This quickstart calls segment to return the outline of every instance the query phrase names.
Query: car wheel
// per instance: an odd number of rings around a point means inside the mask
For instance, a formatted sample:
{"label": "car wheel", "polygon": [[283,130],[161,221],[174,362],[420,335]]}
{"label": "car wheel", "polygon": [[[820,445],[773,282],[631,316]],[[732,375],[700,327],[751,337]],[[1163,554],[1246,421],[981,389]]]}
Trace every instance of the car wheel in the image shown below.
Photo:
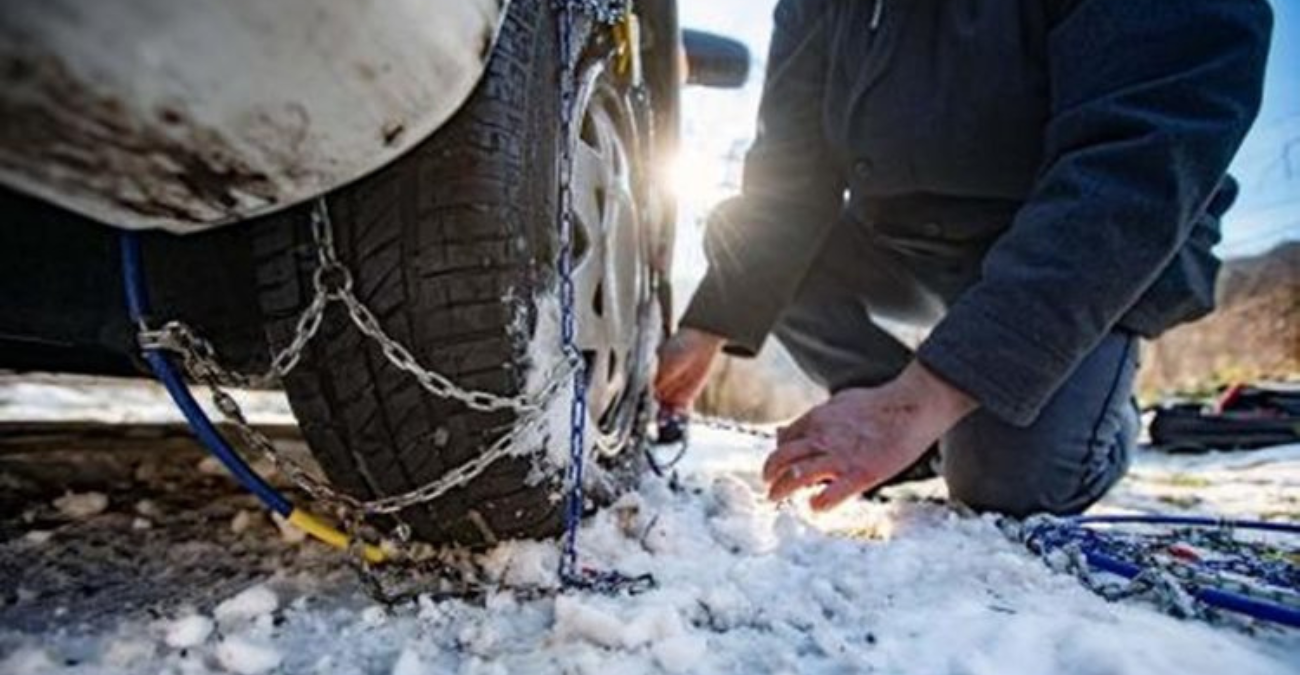
{"label": "car wheel", "polygon": [[[513,2],[486,72],[474,95],[445,127],[391,165],[327,197],[338,254],[354,275],[354,290],[388,334],[407,347],[423,366],[447,376],[462,387],[511,396],[522,392],[531,374],[559,353],[556,295],[558,164],[560,143],[569,143],[573,154],[574,272],[578,345],[587,363],[590,431],[598,453],[611,458],[640,443],[639,411],[644,401],[650,363],[659,332],[651,247],[661,243],[646,209],[648,150],[639,120],[648,116],[604,55],[603,31],[583,30],[589,48],[580,73],[577,118],[571,138],[560,138],[557,29],[548,2]],[[362,500],[404,493],[430,483],[476,456],[517,421],[513,411],[480,412],[432,395],[386,359],[378,344],[362,335],[339,306],[332,306],[299,363],[283,382],[309,447],[331,483]],[[568,440],[566,435],[536,440],[536,446],[498,461],[468,483],[431,502],[399,513],[418,539],[430,542],[481,545],[508,538],[549,536],[561,530],[563,466]],[[302,208],[254,232],[260,300],[272,349],[289,344],[297,316],[310,300],[316,258]]]}

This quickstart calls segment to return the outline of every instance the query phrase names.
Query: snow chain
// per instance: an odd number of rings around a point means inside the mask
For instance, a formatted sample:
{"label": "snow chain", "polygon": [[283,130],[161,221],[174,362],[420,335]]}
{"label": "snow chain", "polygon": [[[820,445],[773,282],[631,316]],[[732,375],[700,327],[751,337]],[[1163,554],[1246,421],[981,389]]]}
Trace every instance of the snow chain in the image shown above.
{"label": "snow chain", "polygon": [[578,101],[576,87],[578,67],[582,57],[581,46],[576,34],[578,12],[584,12],[601,24],[613,26],[623,21],[630,11],[630,0],[556,0],[559,46],[561,58],[560,91],[560,152],[558,214],[560,249],[557,263],[560,279],[561,327],[562,344],[567,362],[576,364],[572,376],[572,391],[570,410],[570,459],[565,475],[564,532],[558,573],[564,587],[585,589],[604,593],[637,592],[654,587],[656,581],[649,575],[629,577],[617,572],[579,568],[577,548],[578,531],[585,504],[583,485],[586,454],[587,383],[583,359],[576,342],[576,315],[573,273],[574,229],[573,196],[573,149],[570,139],[574,137]]}
{"label": "snow chain", "polygon": [[[332,227],[325,198],[317,199],[311,214],[312,235],[318,265],[313,275],[314,296],[297,320],[294,336],[286,347],[274,355],[267,372],[251,376],[227,370],[218,362],[214,347],[182,322],[171,321],[158,330],[141,329],[139,337],[141,348],[166,350],[179,354],[188,377],[209,387],[214,406],[233,423],[242,441],[263,454],[294,483],[318,501],[366,516],[392,514],[436,499],[452,489],[468,483],[501,458],[524,451],[520,441],[527,441],[543,422],[545,406],[578,368],[573,361],[565,361],[535,394],[509,397],[461,388],[444,375],[420,365],[408,349],[385,332],[367,306],[353,292],[352,274],[337,256],[332,237]],[[395,367],[411,375],[426,391],[441,398],[450,398],[478,411],[512,410],[520,417],[515,427],[474,458],[424,486],[405,493],[364,502],[334,489],[293,459],[277,450],[268,438],[251,425],[238,404],[223,387],[265,387],[291,372],[300,360],[303,350],[318,332],[326,308],[333,303],[343,304],[356,328],[378,344],[386,359]]]}
{"label": "snow chain", "polygon": [[[1004,533],[1044,559],[1054,570],[1074,575],[1084,587],[1108,601],[1146,597],[1161,610],[1176,617],[1228,623],[1234,614],[1300,628],[1300,566],[1296,566],[1296,551],[1279,545],[1236,536],[1235,530],[1269,531],[1300,536],[1300,527],[1282,523],[1154,515],[1139,516],[1096,516],[1056,517],[1038,514],[1022,522],[1002,521]],[[1166,527],[1164,532],[1091,530],[1090,525]]]}
{"label": "snow chain", "polygon": [[[561,56],[561,146],[558,226],[560,243],[557,264],[561,302],[561,328],[565,358],[536,392],[507,396],[463,388],[441,373],[423,366],[407,347],[386,333],[370,309],[354,294],[352,273],[337,256],[328,206],[324,197],[317,198],[311,213],[311,229],[317,265],[312,275],[313,297],[296,321],[292,340],[274,355],[266,372],[249,375],[223,368],[212,344],[183,322],[172,321],[155,330],[140,324],[138,338],[141,349],[167,351],[179,356],[187,377],[210,388],[213,405],[232,423],[244,444],[265,456],[277,470],[314,499],[336,510],[351,541],[351,561],[361,574],[364,586],[378,600],[388,603],[425,593],[428,588],[394,592],[363,554],[366,538],[361,536],[367,516],[390,515],[437,499],[452,489],[467,484],[500,459],[529,451],[545,424],[545,412],[567,383],[572,386],[569,465],[566,470],[565,532],[559,574],[562,585],[603,592],[640,591],[655,584],[649,576],[632,577],[577,568],[576,532],[584,507],[582,484],[585,460],[586,384],[583,359],[577,346],[573,278],[572,150],[568,141],[575,122],[577,69],[582,56],[576,35],[578,15],[585,15],[602,25],[615,25],[628,16],[631,0],[556,0]],[[225,387],[259,388],[273,385],[296,367],[307,345],[317,334],[329,304],[342,304],[355,328],[378,344],[387,361],[416,380],[430,395],[458,401],[477,412],[511,410],[518,417],[512,429],[474,458],[420,488],[402,494],[365,501],[340,492],[275,447],[270,439],[251,425],[244,412]],[[466,578],[449,579],[447,572],[455,568],[436,561],[418,561],[403,555],[399,565],[407,570],[434,571],[441,577],[434,595],[477,595],[488,589],[487,584]],[[410,526],[398,521],[389,543],[408,543]],[[546,592],[538,589],[520,589],[528,593]]]}

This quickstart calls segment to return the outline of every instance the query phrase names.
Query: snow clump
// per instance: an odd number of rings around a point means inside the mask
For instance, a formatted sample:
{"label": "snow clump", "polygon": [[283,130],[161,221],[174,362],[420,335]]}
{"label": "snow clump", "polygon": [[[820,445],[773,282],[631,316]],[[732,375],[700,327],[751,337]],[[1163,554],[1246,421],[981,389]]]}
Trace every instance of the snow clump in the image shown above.
{"label": "snow clump", "polygon": [[214,622],[207,617],[196,614],[192,614],[173,621],[167,628],[164,640],[168,646],[178,649],[192,648],[204,643],[214,630]]}
{"label": "snow clump", "polygon": [[214,615],[217,621],[222,624],[235,623],[242,621],[250,621],[272,613],[279,607],[279,600],[273,590],[259,583],[220,603],[214,610]]}

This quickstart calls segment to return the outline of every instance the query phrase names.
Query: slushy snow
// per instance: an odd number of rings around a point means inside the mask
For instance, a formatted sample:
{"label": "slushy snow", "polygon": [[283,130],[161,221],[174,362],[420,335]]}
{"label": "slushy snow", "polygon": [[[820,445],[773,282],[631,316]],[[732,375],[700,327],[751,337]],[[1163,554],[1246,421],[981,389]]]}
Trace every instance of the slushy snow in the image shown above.
{"label": "slushy snow", "polygon": [[[676,482],[647,476],[640,487],[583,524],[579,541],[581,566],[655,576],[656,588],[633,596],[575,592],[518,594],[507,589],[468,599],[428,597],[388,609],[374,603],[343,568],[289,568],[253,584],[204,610],[163,609],[167,621],[140,617],[94,628],[74,623],[46,635],[0,630],[0,673],[369,673],[397,675],[515,673],[582,675],[673,673],[988,675],[1019,673],[1066,675],[1266,675],[1300,672],[1300,633],[1260,625],[1254,631],[1170,618],[1142,600],[1107,603],[1005,537],[992,517],[967,516],[923,499],[941,487],[934,483],[894,490],[892,502],[857,502],[829,514],[812,514],[803,496],[778,506],[765,501],[757,472],[767,449],[756,439],[701,429]],[[1204,504],[1222,514],[1256,518],[1269,493],[1273,510],[1300,487],[1300,446],[1267,451],[1252,459],[1197,460],[1171,470],[1164,459],[1143,459],[1110,508],[1151,501],[1159,486],[1192,483],[1173,474],[1226,471],[1249,488],[1252,497]],[[553,542],[509,542],[472,557],[483,580],[515,587],[555,588],[558,548]],[[269,526],[246,535],[269,538],[273,550],[290,550]],[[331,561],[333,554],[321,547],[317,560]],[[225,528],[229,514],[213,522]]]}

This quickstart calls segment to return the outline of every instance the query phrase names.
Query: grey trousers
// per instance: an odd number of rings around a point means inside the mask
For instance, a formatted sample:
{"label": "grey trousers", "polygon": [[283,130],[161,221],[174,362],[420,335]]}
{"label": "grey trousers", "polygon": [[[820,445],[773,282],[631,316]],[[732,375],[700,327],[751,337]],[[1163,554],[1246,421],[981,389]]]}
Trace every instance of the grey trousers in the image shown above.
{"label": "grey trousers", "polygon": [[[909,228],[906,235],[846,219],[834,230],[803,282],[794,303],[784,311],[774,332],[800,366],[815,381],[833,392],[847,388],[880,385],[892,379],[911,361],[912,351],[879,325],[884,322],[927,327],[941,321],[945,308],[978,280],[981,263],[992,238],[947,231],[939,223]],[[1118,331],[1110,334],[1083,360],[1031,425],[1020,428],[978,409],[955,427],[940,441],[941,470],[951,498],[973,508],[1022,516],[1037,512],[1078,513],[1103,496],[1125,473],[1139,432],[1139,418],[1131,395],[1139,351],[1135,336]]]}

